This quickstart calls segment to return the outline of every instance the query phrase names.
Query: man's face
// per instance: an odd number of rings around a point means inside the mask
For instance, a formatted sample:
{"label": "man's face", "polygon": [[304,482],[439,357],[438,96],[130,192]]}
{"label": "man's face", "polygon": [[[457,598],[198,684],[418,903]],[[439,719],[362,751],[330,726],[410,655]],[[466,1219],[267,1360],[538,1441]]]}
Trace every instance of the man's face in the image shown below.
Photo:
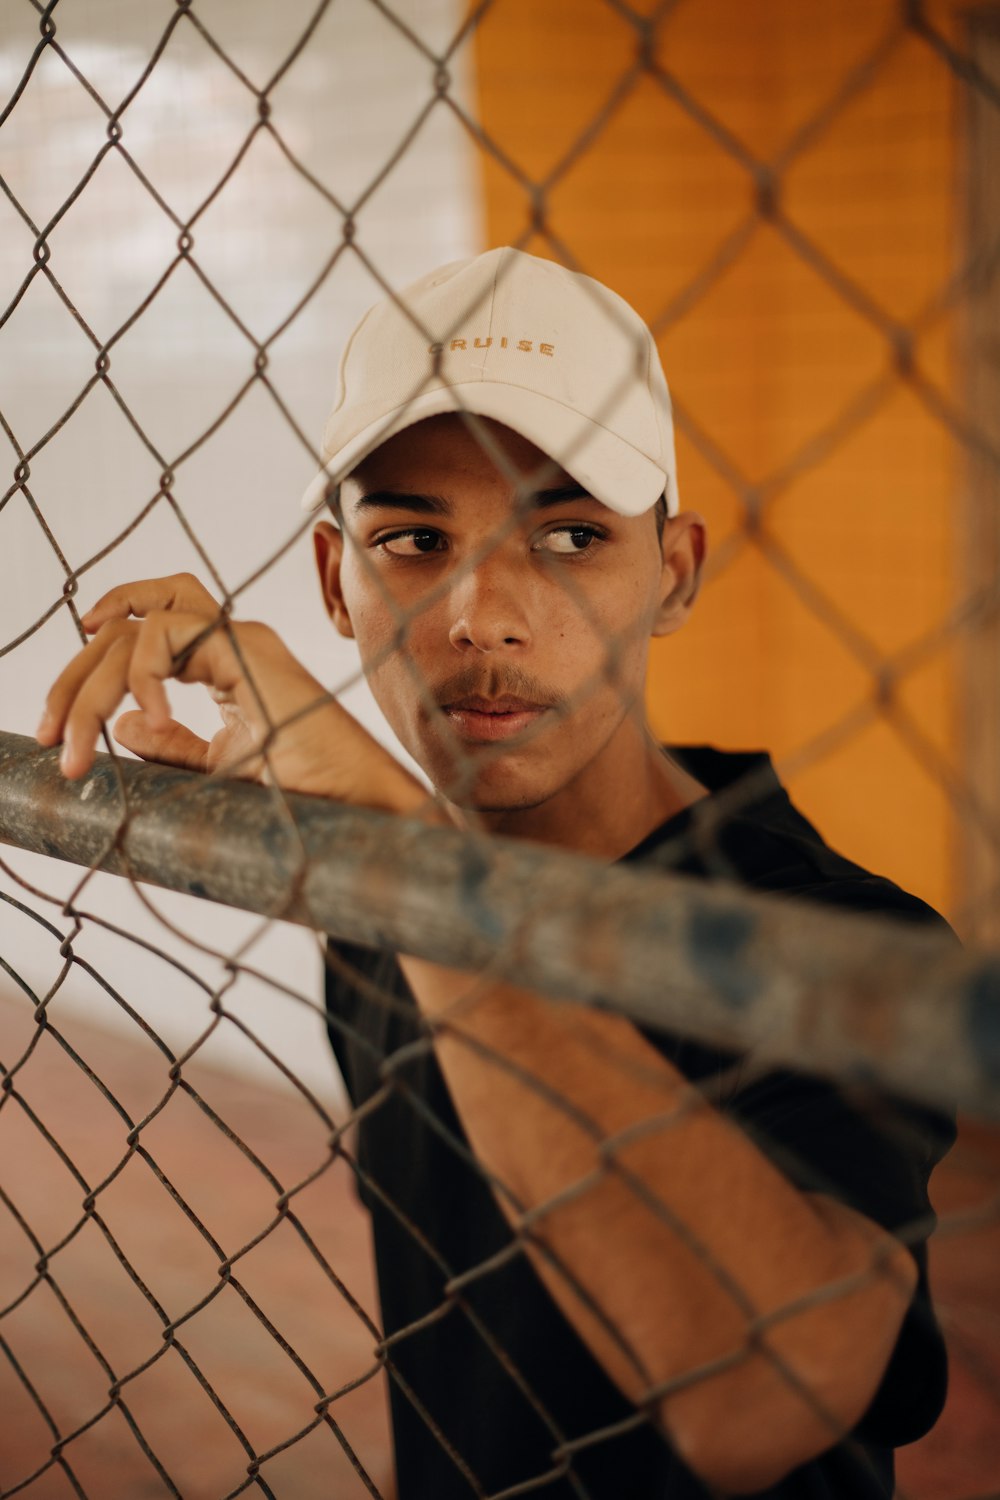
{"label": "man's face", "polygon": [[[398,738],[441,791],[456,803],[496,814],[539,806],[571,786],[584,772],[613,775],[624,741],[642,733],[642,701],[649,637],[675,627],[665,622],[663,600],[679,580],[677,568],[662,554],[654,512],[624,518],[591,497],[529,441],[495,421],[484,422],[493,455],[459,417],[443,416],[421,422],[393,437],[362,463],[342,487],[343,540],[326,524],[317,543],[327,601],[339,630],[356,638],[371,691]],[[669,555],[675,523],[668,523],[664,543]]]}

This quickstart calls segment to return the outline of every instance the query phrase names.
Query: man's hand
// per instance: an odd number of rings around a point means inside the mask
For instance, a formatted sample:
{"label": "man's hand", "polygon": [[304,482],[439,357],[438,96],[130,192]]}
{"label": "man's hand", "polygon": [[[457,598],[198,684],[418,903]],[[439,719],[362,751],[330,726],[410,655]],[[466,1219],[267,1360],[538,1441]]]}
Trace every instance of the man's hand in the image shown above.
{"label": "man's hand", "polygon": [[[413,813],[427,804],[427,793],[314,679],[268,626],[257,623],[233,623],[195,577],[182,574],[122,585],[106,593],[83,618],[84,629],[94,638],[64,669],[50,691],[36,737],[42,745],[64,744],[60,764],[66,777],[79,778],[91,767],[100,731],[129,692],[139,707],[120,716],[113,731],[118,742],[141,757],[207,772],[220,771],[259,780],[267,767],[272,780],[286,789],[316,793],[347,803]],[[172,717],[164,683],[169,679],[204,684],[218,704],[224,727],[208,742]]]}

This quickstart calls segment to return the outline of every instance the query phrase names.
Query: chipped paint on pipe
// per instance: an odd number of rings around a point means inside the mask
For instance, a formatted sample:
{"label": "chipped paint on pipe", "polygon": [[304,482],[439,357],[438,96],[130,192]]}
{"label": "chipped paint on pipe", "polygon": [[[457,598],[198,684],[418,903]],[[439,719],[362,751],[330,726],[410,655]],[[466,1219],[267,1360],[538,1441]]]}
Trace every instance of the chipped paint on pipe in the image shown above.
{"label": "chipped paint on pipe", "polygon": [[924,1100],[1000,1118],[1000,957],[957,948],[950,940],[901,922],[849,915],[732,887],[599,861],[511,840],[469,834],[249,784],[101,755],[90,774],[74,784],[60,776],[57,751],[40,749],[29,737],[0,733],[0,842],[374,945],[383,945],[474,972],[489,967],[543,993],[620,1010],[634,1019],[811,1071],[887,1086]]}

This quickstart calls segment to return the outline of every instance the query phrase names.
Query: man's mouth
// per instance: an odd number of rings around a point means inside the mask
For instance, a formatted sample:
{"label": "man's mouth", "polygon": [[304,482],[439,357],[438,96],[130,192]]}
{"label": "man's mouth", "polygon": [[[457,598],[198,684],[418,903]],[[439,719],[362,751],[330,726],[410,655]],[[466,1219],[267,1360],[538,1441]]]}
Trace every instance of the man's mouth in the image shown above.
{"label": "man's mouth", "polygon": [[537,721],[548,709],[548,705],[508,695],[494,698],[471,695],[442,705],[442,709],[459,738],[469,741],[491,742],[513,737]]}

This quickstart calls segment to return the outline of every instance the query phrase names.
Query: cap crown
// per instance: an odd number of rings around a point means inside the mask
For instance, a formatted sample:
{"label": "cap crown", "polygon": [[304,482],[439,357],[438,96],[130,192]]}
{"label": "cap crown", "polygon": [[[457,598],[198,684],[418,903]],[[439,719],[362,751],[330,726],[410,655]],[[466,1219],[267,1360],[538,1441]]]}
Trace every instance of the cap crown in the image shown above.
{"label": "cap crown", "polygon": [[670,512],[677,508],[674,450],[669,394],[651,332],[625,300],[595,280],[509,247],[501,247],[469,260],[453,262],[426,275],[399,295],[371,308],[351,336],[341,361],[337,399],[323,434],[325,473],[339,479],[389,436],[425,416],[462,409],[503,421],[533,442],[604,503],[627,514],[641,513],[666,492]]}

